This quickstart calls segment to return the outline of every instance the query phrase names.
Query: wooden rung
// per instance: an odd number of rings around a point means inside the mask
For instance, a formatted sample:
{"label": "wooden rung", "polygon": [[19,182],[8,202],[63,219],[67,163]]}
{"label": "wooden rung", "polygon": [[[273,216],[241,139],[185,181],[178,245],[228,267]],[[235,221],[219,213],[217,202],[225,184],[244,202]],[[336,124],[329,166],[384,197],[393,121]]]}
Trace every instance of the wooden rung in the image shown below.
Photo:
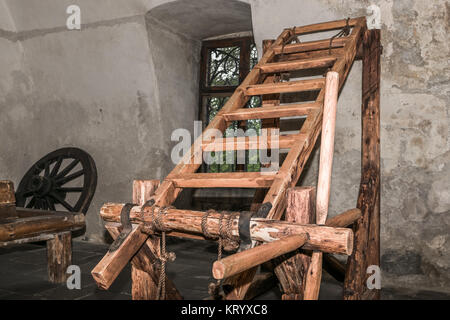
{"label": "wooden rung", "polygon": [[[313,24],[305,26],[297,27],[295,29],[295,34],[298,35],[311,33],[316,32],[328,31],[335,30],[343,28],[347,25],[347,19],[342,19],[344,20],[332,21],[323,23]],[[363,19],[365,19],[365,17],[361,17],[357,18],[349,19],[348,23],[350,27],[354,26]]]}
{"label": "wooden rung", "polygon": [[[233,137],[217,139],[212,142],[204,142],[202,145],[204,152],[221,151],[249,150],[256,149],[270,149],[274,148],[281,149],[289,149],[299,136],[297,135],[275,135],[267,138],[267,143],[262,143],[260,139],[261,136],[251,137]],[[272,146],[272,141],[278,141],[278,146]]]}
{"label": "wooden rung", "polygon": [[174,183],[177,188],[218,188],[222,187],[241,188],[266,188],[270,187],[275,176],[275,174],[262,174],[259,172],[232,172],[228,173],[204,173],[184,174],[181,176],[168,179]]}
{"label": "wooden rung", "polygon": [[[330,47],[330,39],[326,39],[324,40],[320,40],[301,43],[297,43],[289,44],[285,45],[284,47],[280,46],[275,47],[274,50],[275,55],[284,54],[288,54],[304,52],[311,51],[327,49]],[[347,37],[342,37],[333,39],[331,47],[336,48],[343,47],[349,38]]]}
{"label": "wooden rung", "polygon": [[307,91],[311,91],[318,90],[324,87],[325,82],[325,78],[318,78],[316,79],[312,79],[286,82],[272,83],[253,85],[248,86],[244,89],[244,93],[246,96],[265,95],[263,94],[283,93],[296,92]]}
{"label": "wooden rung", "polygon": [[336,57],[330,55],[325,57],[298,60],[290,61],[286,61],[271,63],[264,64],[259,67],[262,73],[275,73],[280,72],[300,70],[304,69],[321,68],[330,66],[336,61]]}
{"label": "wooden rung", "polygon": [[252,108],[243,108],[224,114],[223,116],[226,121],[237,121],[253,119],[265,119],[285,117],[298,116],[303,116],[307,115],[310,110],[320,108],[320,103],[305,103],[303,104],[299,104],[283,105],[266,107]]}

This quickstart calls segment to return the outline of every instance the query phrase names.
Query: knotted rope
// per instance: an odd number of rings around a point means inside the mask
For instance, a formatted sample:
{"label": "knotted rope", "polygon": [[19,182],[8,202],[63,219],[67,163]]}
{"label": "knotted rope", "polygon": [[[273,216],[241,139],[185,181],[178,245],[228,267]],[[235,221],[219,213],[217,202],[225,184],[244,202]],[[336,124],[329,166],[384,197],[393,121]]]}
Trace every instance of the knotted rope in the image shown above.
{"label": "knotted rope", "polygon": [[161,220],[162,216],[166,214],[168,209],[172,208],[174,207],[158,207],[158,211],[155,215],[155,210],[156,206],[153,206],[151,211],[152,221],[152,230],[161,232],[160,254],[159,258],[161,265],[160,274],[157,288],[156,299],[158,300],[165,299],[166,295],[166,262],[172,262],[176,259],[175,252],[166,252],[166,233],[171,229],[164,226]]}
{"label": "knotted rope", "polygon": [[[228,248],[230,249],[233,247],[237,248],[238,242],[232,235],[232,223],[234,219],[238,214],[237,212],[228,215],[227,221],[225,229],[223,221],[226,212],[224,211],[220,212],[219,225],[219,236],[214,236],[208,231],[207,226],[207,220],[210,214],[216,212],[213,210],[208,210],[202,217],[202,221],[201,225],[203,234],[208,238],[213,239],[218,239],[218,252],[217,259],[219,262],[222,258],[225,243],[228,242]],[[222,280],[217,280],[215,283],[213,282],[208,285],[208,292],[213,299],[224,299],[224,294],[222,288]]]}
{"label": "knotted rope", "polygon": [[329,55],[331,55],[332,45],[332,43],[334,39],[339,37],[348,36],[350,33],[350,29],[349,22],[350,18],[347,18],[346,21],[346,26],[340,30],[337,34],[330,38],[329,51]]}

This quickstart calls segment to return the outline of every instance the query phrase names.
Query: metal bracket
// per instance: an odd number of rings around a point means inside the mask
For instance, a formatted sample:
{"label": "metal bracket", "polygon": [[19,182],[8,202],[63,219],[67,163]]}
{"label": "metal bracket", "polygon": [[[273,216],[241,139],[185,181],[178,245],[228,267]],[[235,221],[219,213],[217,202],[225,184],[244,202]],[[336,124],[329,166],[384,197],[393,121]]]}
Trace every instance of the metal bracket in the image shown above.
{"label": "metal bracket", "polygon": [[253,217],[260,218],[266,218],[272,207],[271,203],[268,202],[261,205],[257,212],[245,211],[241,212],[239,216],[239,221],[238,228],[240,240],[240,245],[238,251],[239,252],[246,250],[252,247],[252,243],[250,229],[250,222]]}
{"label": "metal bracket", "polygon": [[132,231],[132,225],[130,219],[130,212],[132,208],[137,205],[130,203],[126,203],[123,207],[120,214],[121,218],[122,230],[118,237],[115,240],[111,245],[108,251],[113,252],[117,250]]}

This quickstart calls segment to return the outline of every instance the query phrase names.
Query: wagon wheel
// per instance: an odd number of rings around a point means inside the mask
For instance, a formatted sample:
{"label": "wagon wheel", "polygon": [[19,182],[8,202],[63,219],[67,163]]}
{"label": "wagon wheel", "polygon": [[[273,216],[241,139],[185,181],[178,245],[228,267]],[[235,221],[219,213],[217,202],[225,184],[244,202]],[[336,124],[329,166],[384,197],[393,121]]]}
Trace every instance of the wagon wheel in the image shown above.
{"label": "wagon wheel", "polygon": [[91,156],[83,150],[76,148],[63,148],[52,152],[45,156],[37,162],[30,168],[22,179],[16,191],[16,206],[45,210],[60,210],[59,208],[73,212],[81,212],[86,213],[95,192],[97,181],[97,173],[95,164]]}

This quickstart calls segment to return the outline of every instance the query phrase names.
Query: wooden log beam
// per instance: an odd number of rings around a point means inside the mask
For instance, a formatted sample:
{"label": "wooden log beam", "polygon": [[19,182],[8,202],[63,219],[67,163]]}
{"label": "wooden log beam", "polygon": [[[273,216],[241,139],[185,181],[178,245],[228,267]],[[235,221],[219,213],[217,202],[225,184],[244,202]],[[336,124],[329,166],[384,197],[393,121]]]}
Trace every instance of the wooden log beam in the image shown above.
{"label": "wooden log beam", "polygon": [[356,208],[352,209],[340,214],[328,219],[327,220],[325,224],[326,225],[332,227],[346,227],[352,224],[360,218],[361,218],[362,214],[360,209]]}
{"label": "wooden log beam", "polygon": [[380,266],[380,72],[380,59],[381,53],[380,30],[366,30],[363,38],[362,113],[362,140],[361,161],[362,173],[357,205],[362,213],[362,218],[354,225],[355,237],[355,250],[348,260],[344,285],[344,300],[355,300],[369,298],[380,299],[380,290],[368,290],[365,284],[368,276],[366,272],[369,265]]}
{"label": "wooden log beam", "polygon": [[[250,222],[251,236],[253,240],[263,242],[270,242],[275,241],[290,235],[309,234],[309,239],[303,247],[310,250],[319,250],[325,252],[349,255],[352,251],[353,236],[351,229],[345,228],[334,228],[325,226],[313,225],[302,225],[285,221],[273,220],[269,220],[261,218],[252,218]],[[168,208],[165,214],[159,219],[162,226],[176,232],[178,236],[185,234],[189,235],[194,234],[202,234],[202,218],[206,212]],[[101,217],[106,221],[113,222],[120,222],[120,214],[123,204],[106,203],[100,210]],[[150,226],[152,222],[151,208],[147,208],[143,211],[141,207],[137,206],[132,208],[131,213],[131,221],[134,223],[143,223]],[[208,215],[207,226],[208,232],[215,236],[219,235],[219,221],[221,217],[221,213],[212,213]],[[239,220],[239,214],[231,222],[231,227],[230,231],[233,236],[239,236],[238,226]],[[230,215],[226,214],[223,219],[228,219]],[[155,214],[157,214],[159,209],[155,209]],[[172,232],[167,233],[170,236]]]}
{"label": "wooden log beam", "polygon": [[46,234],[60,233],[66,231],[73,231],[83,229],[85,226],[85,217],[83,213],[60,212],[52,211],[45,211],[45,215],[34,216],[5,221],[0,224],[0,242],[6,242],[14,240],[34,237]]}
{"label": "wooden log beam", "polygon": [[142,232],[142,226],[138,225],[132,230],[124,240],[119,248],[114,251],[109,251],[94,268],[91,273],[97,285],[100,289],[107,290],[130,260],[130,257],[136,254],[148,237],[148,234]]}
{"label": "wooden log beam", "polygon": [[[334,143],[337,103],[339,87],[339,74],[336,72],[327,72],[322,128],[322,138],[320,151],[319,174],[317,187],[316,210],[316,224],[324,224],[327,218],[329,201],[331,186],[331,178],[334,148]],[[322,259],[323,253],[315,251],[312,255],[311,262],[307,275],[304,296],[304,300],[317,300],[319,295],[322,270]]]}
{"label": "wooden log beam", "polygon": [[[284,293],[290,299],[298,298],[303,300],[303,294],[307,271],[309,267],[311,259],[311,253],[304,250],[298,250],[294,255],[281,257],[275,260],[275,267],[274,271],[278,278]],[[286,198],[287,206],[285,216],[285,220],[290,222],[302,224],[309,224],[314,223],[316,190],[315,187],[295,187],[287,189]]]}
{"label": "wooden log beam", "polygon": [[66,273],[67,269],[72,263],[72,239],[71,232],[65,232],[63,233],[59,233],[54,236],[54,238],[47,241],[47,258],[48,262],[47,269],[48,273],[49,281],[53,283],[63,283],[67,280],[68,274]]}
{"label": "wooden log beam", "polygon": [[234,254],[220,260],[215,261],[213,265],[212,272],[215,279],[222,279],[230,277],[256,266],[258,266],[279,256],[295,250],[304,245],[308,238],[308,234],[304,234],[300,235],[293,235],[268,243]]}

